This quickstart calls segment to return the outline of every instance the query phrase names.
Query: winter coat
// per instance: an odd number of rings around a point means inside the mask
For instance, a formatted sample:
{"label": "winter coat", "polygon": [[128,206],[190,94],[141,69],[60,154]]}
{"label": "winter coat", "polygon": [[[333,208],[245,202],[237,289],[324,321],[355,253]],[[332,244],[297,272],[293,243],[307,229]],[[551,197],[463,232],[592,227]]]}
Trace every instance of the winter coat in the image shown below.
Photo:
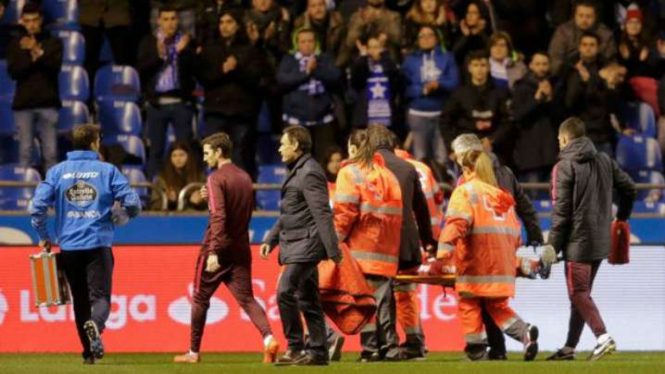
{"label": "winter coat", "polygon": [[42,33],[35,36],[45,53],[35,61],[32,60],[31,52],[20,48],[20,40],[27,33],[22,33],[11,42],[8,55],[7,68],[10,77],[16,81],[16,90],[14,95],[12,109],[17,110],[44,108],[59,108],[61,105],[59,91],[59,74],[61,69],[63,53],[63,46],[60,39],[50,36],[46,33]]}
{"label": "winter coat", "polygon": [[[578,54],[578,46],[580,38],[584,32],[575,25],[575,21],[571,20],[559,26],[556,30],[551,40],[548,51],[551,61],[551,71],[558,75],[564,63]],[[609,60],[613,59],[617,52],[617,48],[612,31],[602,24],[597,24],[591,31],[597,34],[600,38],[600,54],[605,60]]]}
{"label": "winter coat", "polygon": [[613,219],[612,206],[613,190],[618,192],[618,210],[616,216],[618,220],[624,221],[629,219],[636,196],[635,184],[625,172],[621,170],[617,163],[604,153],[598,152],[589,138],[583,137],[571,141],[559,154],[559,160],[552,172],[552,195],[553,205],[552,222],[548,240],[558,253],[562,252],[566,261],[586,263],[602,260],[608,258],[610,247],[610,230]]}
{"label": "winter coat", "polygon": [[[552,118],[555,101],[536,100],[535,95],[538,90],[538,86],[541,80],[530,72],[527,76],[517,82],[513,92],[512,111],[517,130],[517,139],[513,154],[514,160],[520,171],[536,169],[554,165],[558,153],[557,142],[557,135]],[[553,92],[555,84],[550,80]]]}
{"label": "winter coat", "polygon": [[335,258],[339,255],[338,240],[333,224],[333,216],[329,203],[329,196],[325,174],[321,166],[314,160],[310,154],[305,154],[288,166],[289,173],[282,185],[281,194],[280,216],[266,238],[264,242],[272,248],[279,245],[279,261],[281,265],[296,263],[317,263],[322,260]]}
{"label": "winter coat", "polygon": [[[316,56],[317,64],[316,69],[309,76],[305,71],[301,71],[300,62],[293,53],[285,56],[280,65],[277,74],[277,81],[284,92],[283,107],[285,116],[296,119],[303,124],[322,121],[327,116],[332,115],[332,107],[333,103],[330,91],[337,85],[341,75],[340,71],[336,66],[331,56],[326,53]],[[313,80],[318,80],[323,86],[323,92],[310,94],[306,86]]]}
{"label": "winter coat", "polygon": [[[197,77],[204,87],[205,91],[205,97],[204,106],[206,114],[213,114],[227,116],[234,116],[252,119],[257,115],[261,98],[261,94],[258,89],[259,80],[261,75],[261,62],[259,52],[248,43],[238,40],[234,40],[229,43],[220,39],[204,47],[196,72]],[[236,58],[237,64],[236,68],[226,73],[223,72],[222,67],[225,61],[232,56]]]}

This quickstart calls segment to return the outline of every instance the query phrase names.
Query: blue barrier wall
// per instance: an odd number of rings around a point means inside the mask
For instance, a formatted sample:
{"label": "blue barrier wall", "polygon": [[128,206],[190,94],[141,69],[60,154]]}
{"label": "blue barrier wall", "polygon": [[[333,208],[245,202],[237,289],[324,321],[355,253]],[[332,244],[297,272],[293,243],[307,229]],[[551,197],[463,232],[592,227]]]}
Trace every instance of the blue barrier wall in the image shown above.
{"label": "blue barrier wall", "polygon": [[[196,244],[201,242],[207,223],[207,216],[141,216],[125,226],[117,228],[116,232],[115,243],[120,244]],[[0,243],[26,244],[37,243],[37,238],[30,224],[30,216],[0,216]],[[644,244],[660,244],[665,243],[665,219],[648,218],[632,219],[630,223],[635,241]],[[275,218],[269,217],[254,217],[251,223],[250,240],[254,243],[260,243],[275,222]],[[541,227],[545,230],[549,230],[550,222],[549,218],[542,218]],[[54,220],[48,220],[53,233]]]}

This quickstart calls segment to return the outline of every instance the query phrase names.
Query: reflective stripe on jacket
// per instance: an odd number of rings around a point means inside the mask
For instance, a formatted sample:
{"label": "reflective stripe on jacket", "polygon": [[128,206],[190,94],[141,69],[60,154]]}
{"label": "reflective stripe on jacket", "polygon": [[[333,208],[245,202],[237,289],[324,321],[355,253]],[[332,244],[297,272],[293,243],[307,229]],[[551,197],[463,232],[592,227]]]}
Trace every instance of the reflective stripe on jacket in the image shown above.
{"label": "reflective stripe on jacket", "polygon": [[509,193],[482,182],[472,177],[469,181],[454,190],[446,213],[445,224],[440,236],[437,257],[447,259],[453,258],[457,269],[456,289],[462,296],[483,297],[513,297],[515,289],[514,283],[515,277],[516,251],[521,244],[521,226],[514,209],[515,201]]}
{"label": "reflective stripe on jacket", "polygon": [[352,256],[357,260],[363,273],[390,277],[394,277],[398,270],[402,216],[402,202],[400,185],[397,179],[385,166],[383,157],[377,153],[374,157],[372,166],[364,167],[356,163],[344,164],[337,177],[334,207],[334,222],[339,241],[344,242],[349,246]]}
{"label": "reflective stripe on jacket", "polygon": [[402,159],[414,165],[418,174],[420,184],[427,201],[428,208],[430,213],[432,232],[435,238],[439,237],[443,215],[444,194],[435,178],[434,177],[431,169],[425,164],[419,161],[413,159],[412,155],[403,150],[395,150],[395,154]]}

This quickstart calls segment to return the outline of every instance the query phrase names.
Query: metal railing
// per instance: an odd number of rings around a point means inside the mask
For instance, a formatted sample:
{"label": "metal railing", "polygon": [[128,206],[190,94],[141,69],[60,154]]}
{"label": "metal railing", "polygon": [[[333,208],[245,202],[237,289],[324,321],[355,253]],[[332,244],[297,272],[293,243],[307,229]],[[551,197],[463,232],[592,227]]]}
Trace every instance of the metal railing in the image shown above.
{"label": "metal railing", "polygon": [[[204,186],[204,183],[197,182],[186,185],[179,193],[177,203],[177,213],[185,213],[185,208],[187,204],[187,197],[188,195]],[[0,189],[5,188],[36,188],[39,183],[31,182],[0,181]],[[526,190],[549,190],[552,186],[548,183],[521,183],[522,187]],[[161,203],[162,212],[152,211],[155,215],[174,213],[172,212],[167,212],[168,208],[168,199],[164,191],[159,191]],[[258,183],[253,185],[254,191],[269,190],[281,190],[281,184],[264,184]],[[636,184],[636,189],[641,190],[665,190],[665,185],[661,184]],[[259,210],[254,212],[254,216],[261,217],[275,217],[280,213],[276,211],[261,211]],[[136,188],[144,188],[153,189],[153,184],[146,182],[140,183],[131,183],[130,186]],[[439,183],[444,191],[450,192],[455,188],[451,185],[446,183]],[[654,217],[662,217],[663,215],[646,213],[637,216]],[[3,214],[19,214],[24,211],[0,211]]]}

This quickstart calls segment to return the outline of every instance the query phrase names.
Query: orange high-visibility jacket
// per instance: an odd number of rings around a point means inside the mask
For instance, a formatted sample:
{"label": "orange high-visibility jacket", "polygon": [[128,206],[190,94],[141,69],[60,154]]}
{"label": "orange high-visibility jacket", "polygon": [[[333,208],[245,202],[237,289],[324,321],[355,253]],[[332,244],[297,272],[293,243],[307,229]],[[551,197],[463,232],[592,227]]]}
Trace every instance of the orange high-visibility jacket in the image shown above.
{"label": "orange high-visibility jacket", "polygon": [[357,260],[363,273],[388,277],[394,277],[398,271],[400,239],[402,220],[402,205],[401,190],[398,180],[385,166],[385,161],[380,154],[376,153],[370,166],[364,167],[356,163],[344,163],[337,177],[335,198],[333,210],[335,227],[339,241],[347,244],[353,257]]}
{"label": "orange high-visibility jacket", "polygon": [[515,292],[516,262],[516,252],[521,244],[521,225],[514,210],[515,201],[509,193],[473,178],[457,187],[453,193],[446,214],[445,225],[440,235],[437,257],[447,259],[454,257],[454,262],[457,268],[456,288],[461,296],[484,297],[513,297]]}
{"label": "orange high-visibility jacket", "polygon": [[407,152],[403,150],[395,150],[395,154],[402,159],[410,163],[415,167],[418,174],[421,187],[426,198],[430,214],[432,231],[434,237],[438,237],[440,233],[443,216],[444,195],[438,183],[434,177],[431,169],[425,164],[416,160]]}

